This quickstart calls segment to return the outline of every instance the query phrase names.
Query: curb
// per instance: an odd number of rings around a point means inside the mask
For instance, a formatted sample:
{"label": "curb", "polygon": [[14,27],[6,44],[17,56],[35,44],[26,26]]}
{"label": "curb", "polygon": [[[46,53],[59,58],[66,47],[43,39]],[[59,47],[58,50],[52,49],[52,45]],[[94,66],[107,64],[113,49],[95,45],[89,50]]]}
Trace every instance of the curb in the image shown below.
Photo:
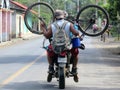
{"label": "curb", "polygon": [[4,47],[9,46],[18,42],[19,42],[32,39],[39,38],[40,38],[41,35],[31,34],[27,35],[26,35],[20,38],[10,39],[12,40],[0,43],[0,48]]}

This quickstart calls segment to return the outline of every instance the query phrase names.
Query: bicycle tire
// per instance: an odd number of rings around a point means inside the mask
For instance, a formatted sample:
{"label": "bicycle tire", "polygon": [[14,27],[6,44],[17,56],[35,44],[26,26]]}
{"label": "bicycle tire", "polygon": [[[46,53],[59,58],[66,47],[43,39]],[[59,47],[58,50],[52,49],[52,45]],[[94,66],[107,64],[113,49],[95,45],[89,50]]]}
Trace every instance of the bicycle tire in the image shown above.
{"label": "bicycle tire", "polygon": [[[42,2],[37,2],[39,3],[35,3],[28,7],[26,11],[25,12],[24,20],[25,24],[29,31],[35,34],[42,34],[44,33],[40,31],[40,24],[41,22],[45,24],[46,28],[47,28],[48,25],[54,21],[54,10],[48,3]],[[31,23],[30,21],[31,19]]]}
{"label": "bicycle tire", "polygon": [[65,20],[73,24],[75,24],[73,23],[75,22],[70,19],[65,18]]}
{"label": "bicycle tire", "polygon": [[[88,36],[98,36],[104,33],[108,27],[109,23],[109,16],[106,10],[103,8],[97,5],[90,5],[83,7],[78,13],[76,19],[79,26],[79,30],[84,34]],[[106,20],[106,22],[103,29],[102,27],[101,29],[102,25],[97,26],[99,27],[97,33],[91,33],[93,32],[89,30],[93,30],[92,29],[93,24],[98,23],[96,24],[101,24],[103,20]],[[78,21],[81,19],[81,22]],[[99,14],[99,18],[98,16]]]}
{"label": "bicycle tire", "polygon": [[69,16],[65,18],[65,20],[73,24],[74,24],[76,20],[75,19],[73,16]]}

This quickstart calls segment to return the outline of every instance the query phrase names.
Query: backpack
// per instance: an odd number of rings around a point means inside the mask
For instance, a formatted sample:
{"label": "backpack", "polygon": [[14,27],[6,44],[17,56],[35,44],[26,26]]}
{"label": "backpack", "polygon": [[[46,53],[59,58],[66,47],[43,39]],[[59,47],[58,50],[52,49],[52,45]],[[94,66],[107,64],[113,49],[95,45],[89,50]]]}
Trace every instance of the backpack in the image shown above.
{"label": "backpack", "polygon": [[52,44],[53,50],[56,54],[59,54],[63,51],[67,49],[68,49],[69,45],[70,47],[70,42],[69,37],[66,33],[66,31],[64,29],[67,23],[67,21],[65,21],[61,27],[55,22],[54,25],[55,26],[57,31],[55,32],[54,37],[51,44]]}

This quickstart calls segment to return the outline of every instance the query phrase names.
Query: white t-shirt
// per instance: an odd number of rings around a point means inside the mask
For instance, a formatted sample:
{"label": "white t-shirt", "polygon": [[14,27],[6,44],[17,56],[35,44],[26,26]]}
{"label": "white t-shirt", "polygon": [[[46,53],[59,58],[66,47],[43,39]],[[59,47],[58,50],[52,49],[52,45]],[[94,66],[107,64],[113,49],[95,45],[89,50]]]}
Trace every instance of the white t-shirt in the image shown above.
{"label": "white t-shirt", "polygon": [[[62,20],[55,21],[52,25],[51,24],[53,37],[54,39],[54,35],[56,31],[56,27],[55,27],[54,23],[56,23],[61,27],[66,20],[62,19]],[[69,37],[70,39],[70,25],[69,21],[66,25],[64,31],[65,29],[66,33]]]}

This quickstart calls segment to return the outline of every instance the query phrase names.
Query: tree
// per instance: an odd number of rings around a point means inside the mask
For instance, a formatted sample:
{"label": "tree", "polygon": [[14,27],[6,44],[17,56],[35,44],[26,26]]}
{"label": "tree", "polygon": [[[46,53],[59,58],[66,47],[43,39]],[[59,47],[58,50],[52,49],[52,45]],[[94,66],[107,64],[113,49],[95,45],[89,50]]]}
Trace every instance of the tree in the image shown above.
{"label": "tree", "polygon": [[119,15],[120,17],[120,9],[119,11],[120,7],[120,0],[108,0],[108,1],[107,5],[103,6],[107,9],[108,13],[109,11],[110,19],[114,21],[118,19],[117,16]]}
{"label": "tree", "polygon": [[24,5],[29,6],[34,3],[39,1],[37,0],[30,0],[32,1],[28,0],[13,0],[16,1]]}

